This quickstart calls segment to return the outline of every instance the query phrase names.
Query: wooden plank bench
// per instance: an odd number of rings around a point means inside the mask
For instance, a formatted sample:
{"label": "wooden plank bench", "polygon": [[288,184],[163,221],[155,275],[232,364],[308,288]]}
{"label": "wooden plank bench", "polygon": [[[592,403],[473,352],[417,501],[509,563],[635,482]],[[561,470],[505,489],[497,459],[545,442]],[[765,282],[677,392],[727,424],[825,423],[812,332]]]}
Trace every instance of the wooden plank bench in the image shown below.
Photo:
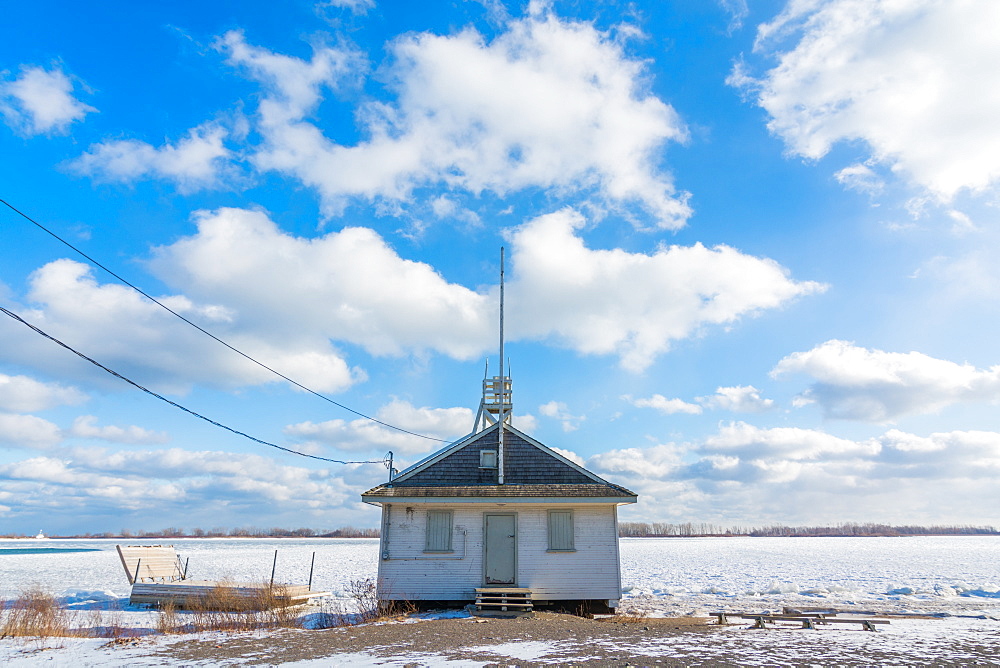
{"label": "wooden plank bench", "polygon": [[769,613],[755,614],[718,612],[710,613],[710,616],[716,617],[720,625],[727,624],[729,617],[754,620],[754,628],[764,629],[767,622],[773,623],[781,621],[796,622],[801,623],[801,628],[808,629],[816,629],[818,625],[837,623],[848,623],[861,624],[863,629],[867,631],[877,631],[875,624],[890,624],[889,620],[883,619],[861,618],[851,618],[837,617],[835,612],[818,612],[798,614],[794,615]]}

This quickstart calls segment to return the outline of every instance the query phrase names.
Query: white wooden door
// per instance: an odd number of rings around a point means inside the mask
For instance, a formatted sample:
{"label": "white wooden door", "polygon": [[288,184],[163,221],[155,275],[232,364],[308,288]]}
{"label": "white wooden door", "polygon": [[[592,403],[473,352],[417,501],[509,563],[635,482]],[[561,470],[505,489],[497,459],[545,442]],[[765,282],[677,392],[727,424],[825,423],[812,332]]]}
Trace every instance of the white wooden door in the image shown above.
{"label": "white wooden door", "polygon": [[485,514],[485,540],[484,549],[485,585],[516,585],[516,514]]}

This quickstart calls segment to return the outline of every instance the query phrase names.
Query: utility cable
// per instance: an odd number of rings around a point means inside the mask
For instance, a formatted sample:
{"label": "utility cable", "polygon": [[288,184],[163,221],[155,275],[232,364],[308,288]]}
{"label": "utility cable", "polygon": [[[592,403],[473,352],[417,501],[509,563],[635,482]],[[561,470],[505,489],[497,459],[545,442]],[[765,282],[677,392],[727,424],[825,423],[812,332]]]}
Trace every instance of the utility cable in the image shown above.
{"label": "utility cable", "polygon": [[71,249],[95,265],[165,310],[239,355],[301,389],[350,413],[388,428],[410,435],[425,439],[448,444],[448,440],[414,432],[388,423],[360,412],[338,402],[288,377],[238,349],[166,305],[116,273],[86,253],[27,215],[3,199],[0,199],[1,203],[23,218]]}
{"label": "utility cable", "polygon": [[143,386],[80,352],[17,315],[4,307],[0,306],[0,311],[23,324],[37,333],[110,374],[122,380],[136,388],[189,414],[216,426],[260,444],[293,454],[317,460],[339,464],[361,464],[380,463],[388,466],[389,458],[373,461],[345,461],[332,459],[309,454],[290,449],[255,437],[211,419],[165,397]]}

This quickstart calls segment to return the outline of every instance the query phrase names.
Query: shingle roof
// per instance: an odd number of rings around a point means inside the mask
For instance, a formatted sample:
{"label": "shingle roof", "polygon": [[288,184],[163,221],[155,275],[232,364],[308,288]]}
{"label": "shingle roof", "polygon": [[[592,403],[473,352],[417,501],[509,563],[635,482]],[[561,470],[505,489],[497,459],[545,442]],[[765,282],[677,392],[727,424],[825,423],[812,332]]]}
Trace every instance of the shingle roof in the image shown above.
{"label": "shingle roof", "polygon": [[499,429],[495,425],[446,447],[403,472],[390,484],[386,483],[363,493],[362,500],[369,501],[408,498],[469,498],[517,498],[567,498],[619,500],[624,503],[636,502],[636,493],[601,478],[510,426],[504,426],[504,485],[498,484],[497,469],[480,468],[480,450],[497,450]]}
{"label": "shingle roof", "polygon": [[399,498],[614,498],[635,501],[636,494],[624,488],[610,483],[600,484],[532,484],[429,486],[389,486],[387,482],[366,492],[362,496],[363,500],[373,500]]}

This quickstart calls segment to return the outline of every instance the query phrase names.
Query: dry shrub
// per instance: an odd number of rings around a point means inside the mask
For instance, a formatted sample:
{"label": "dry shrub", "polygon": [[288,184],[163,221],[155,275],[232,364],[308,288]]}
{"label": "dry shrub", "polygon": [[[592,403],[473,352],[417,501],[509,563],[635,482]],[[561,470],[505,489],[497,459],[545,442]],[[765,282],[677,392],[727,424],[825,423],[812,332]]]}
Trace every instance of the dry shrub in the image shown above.
{"label": "dry shrub", "polygon": [[340,628],[351,624],[353,615],[346,612],[341,601],[334,599],[326,599],[321,602],[319,612],[310,615],[309,627],[315,629]]}
{"label": "dry shrub", "polygon": [[644,621],[649,614],[650,614],[648,610],[640,608],[626,608],[617,613],[610,621],[625,623],[638,623]]}
{"label": "dry shrub", "polygon": [[406,615],[416,611],[416,606],[409,601],[399,600],[379,599],[378,593],[380,589],[388,591],[389,587],[380,587],[375,579],[369,578],[351,581],[348,586],[348,591],[358,610],[357,623],[362,623]]}
{"label": "dry shrub", "polygon": [[0,637],[34,637],[43,638],[70,635],[70,617],[69,612],[59,606],[54,596],[36,587],[22,592],[8,608],[0,610]]}
{"label": "dry shrub", "polygon": [[[205,597],[191,597],[184,606],[191,611],[191,623],[183,627],[186,631],[249,631],[268,628],[301,626],[294,608],[289,606],[285,586],[265,584],[237,586],[225,581],[219,583]],[[181,628],[175,621],[172,625],[164,622],[166,627]]]}
{"label": "dry shrub", "polygon": [[352,580],[347,587],[351,598],[355,601],[359,623],[369,622],[378,619],[380,615],[380,605],[376,580],[370,577],[362,580]]}
{"label": "dry shrub", "polygon": [[172,602],[168,602],[160,606],[158,615],[155,624],[156,631],[162,634],[176,634],[184,632],[184,627],[180,620],[177,610],[176,604]]}

